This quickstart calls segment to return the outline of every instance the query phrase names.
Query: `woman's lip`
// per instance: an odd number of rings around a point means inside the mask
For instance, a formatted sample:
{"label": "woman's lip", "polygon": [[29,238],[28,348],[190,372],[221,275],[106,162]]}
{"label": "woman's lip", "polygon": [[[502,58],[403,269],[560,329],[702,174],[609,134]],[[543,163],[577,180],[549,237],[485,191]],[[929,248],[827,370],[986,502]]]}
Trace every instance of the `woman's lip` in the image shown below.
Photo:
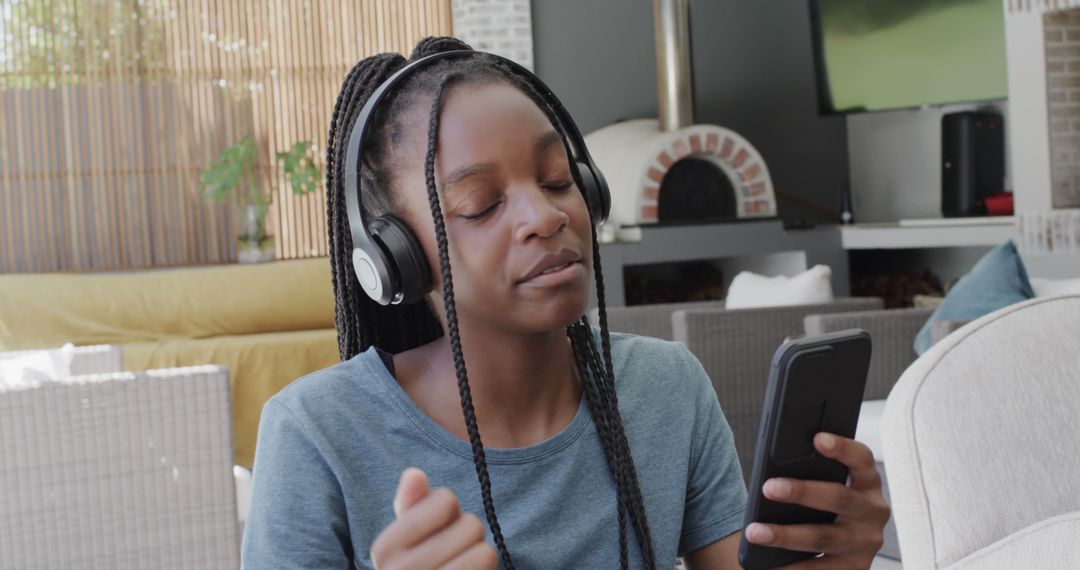
{"label": "woman's lip", "polygon": [[573,261],[561,269],[547,273],[541,273],[520,283],[524,285],[539,286],[553,286],[565,284],[575,279],[584,272],[584,265],[579,261]]}

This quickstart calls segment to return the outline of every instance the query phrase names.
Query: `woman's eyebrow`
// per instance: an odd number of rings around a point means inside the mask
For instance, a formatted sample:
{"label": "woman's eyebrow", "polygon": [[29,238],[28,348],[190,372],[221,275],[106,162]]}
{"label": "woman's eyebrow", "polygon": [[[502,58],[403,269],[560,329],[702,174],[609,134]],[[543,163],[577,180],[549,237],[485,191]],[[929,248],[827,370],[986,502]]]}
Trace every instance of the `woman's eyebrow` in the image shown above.
{"label": "woman's eyebrow", "polygon": [[497,168],[495,164],[491,163],[477,163],[468,166],[462,167],[449,174],[446,178],[443,186],[445,191],[449,191],[456,185],[468,178],[474,176],[488,174],[495,172]]}
{"label": "woman's eyebrow", "polygon": [[[443,185],[444,191],[448,192],[456,185],[468,178],[473,176],[494,173],[497,169],[497,165],[489,162],[487,163],[478,163],[459,168],[451,173],[446,177]],[[535,151],[538,155],[543,152],[551,145],[562,140],[561,136],[556,130],[552,130],[545,133],[538,138],[535,147]]]}
{"label": "woman's eyebrow", "polygon": [[537,141],[535,148],[535,153],[540,154],[543,152],[552,144],[556,142],[561,142],[562,138],[560,134],[557,131],[553,130],[542,135]]}

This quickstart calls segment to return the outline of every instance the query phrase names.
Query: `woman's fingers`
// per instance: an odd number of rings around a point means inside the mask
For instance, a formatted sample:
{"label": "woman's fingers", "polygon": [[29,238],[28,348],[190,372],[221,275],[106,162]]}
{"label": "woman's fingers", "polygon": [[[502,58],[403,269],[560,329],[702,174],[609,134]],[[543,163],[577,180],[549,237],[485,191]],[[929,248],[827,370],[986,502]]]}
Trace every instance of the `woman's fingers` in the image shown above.
{"label": "woman's fingers", "polygon": [[404,568],[460,568],[497,569],[498,558],[493,549],[486,543],[483,523],[473,514],[462,514],[457,498],[448,488],[429,489],[427,477],[420,469],[408,468],[402,474],[393,503],[396,519],[377,536],[371,547],[371,558],[376,567],[385,570]]}
{"label": "woman's fingers", "polygon": [[849,470],[849,480],[847,485],[831,482],[782,478],[769,479],[761,491],[770,500],[800,505],[838,515],[832,524],[803,524],[787,525],[754,523],[748,526],[745,532],[746,539],[752,543],[798,551],[825,554],[820,557],[803,561],[784,568],[794,570],[866,568],[883,543],[882,532],[890,512],[882,494],[880,477],[876,470],[873,455],[865,445],[850,439],[826,433],[818,433],[814,439],[814,445],[818,452],[847,466]]}
{"label": "woman's fingers", "polygon": [[866,445],[851,439],[824,432],[820,432],[814,438],[813,443],[818,452],[847,466],[849,470],[850,486],[857,490],[880,490],[881,482],[875,466],[875,460],[871,451]]}
{"label": "woman's fingers", "polygon": [[374,561],[385,561],[395,557],[404,550],[414,547],[445,527],[458,518],[461,512],[456,496],[447,488],[440,488],[432,491],[418,503],[406,510],[392,523],[383,530],[372,544],[371,553]]}
{"label": "woman's fingers", "polygon": [[396,516],[400,517],[403,512],[411,507],[429,494],[428,480],[426,474],[420,469],[413,467],[409,467],[402,473],[393,503],[393,508]]}
{"label": "woman's fingers", "polygon": [[484,544],[485,532],[485,527],[478,517],[470,513],[465,513],[444,528],[401,556],[398,562],[403,568],[437,568],[453,560],[478,544]]}
{"label": "woman's fingers", "polygon": [[889,511],[882,496],[857,490],[838,483],[808,480],[799,480],[784,478],[775,478],[767,481],[763,487],[763,495],[772,501],[796,504],[854,519],[875,521],[879,519],[883,521],[888,519]]}
{"label": "woman's fingers", "polygon": [[[753,523],[746,528],[746,536],[748,541],[758,544],[803,552],[835,554],[841,554],[864,550],[868,545],[876,540],[880,542],[880,537],[871,536],[870,530],[831,524],[777,525],[773,524]],[[867,533],[867,536],[860,536],[860,533]]]}
{"label": "woman's fingers", "polygon": [[442,570],[495,570],[498,568],[499,558],[495,550],[484,541],[473,546],[460,555],[444,565],[439,567]]}
{"label": "woman's fingers", "polygon": [[780,570],[866,570],[870,564],[859,557],[853,557],[819,556],[788,565],[783,566]]}

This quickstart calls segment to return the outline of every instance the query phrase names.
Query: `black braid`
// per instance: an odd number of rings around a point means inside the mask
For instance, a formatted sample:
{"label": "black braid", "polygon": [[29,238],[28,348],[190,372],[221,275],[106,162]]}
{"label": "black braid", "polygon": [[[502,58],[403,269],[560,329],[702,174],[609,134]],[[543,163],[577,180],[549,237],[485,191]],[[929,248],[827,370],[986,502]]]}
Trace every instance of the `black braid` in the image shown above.
{"label": "black braid", "polygon": [[[346,360],[373,346],[394,353],[424,345],[445,334],[449,335],[462,404],[487,517],[505,568],[514,568],[497,521],[483,446],[479,435],[459,337],[445,229],[433,176],[441,101],[451,73],[460,82],[507,81],[525,93],[539,107],[558,130],[563,131],[550,108],[528,81],[486,56],[441,61],[407,78],[376,114],[373,133],[365,143],[364,162],[360,171],[364,190],[361,204],[367,219],[394,210],[389,173],[385,172],[384,143],[398,144],[401,132],[396,122],[422,93],[436,93],[430,116],[425,171],[429,201],[435,223],[448,331],[444,331],[432,308],[425,301],[411,305],[381,306],[367,297],[356,280],[351,263],[352,244],[345,205],[343,178],[336,167],[344,162],[348,135],[360,109],[377,86],[408,62],[398,54],[380,54],[361,61],[347,74],[334,106],[327,143],[327,192],[328,236],[336,307],[335,316],[341,357]],[[584,319],[567,327],[578,373],[582,377],[584,393],[616,486],[621,568],[628,568],[626,521],[631,518],[647,569],[655,568],[653,547],[638,481],[618,408],[603,292],[603,284],[596,228],[592,228],[593,254],[600,313],[602,355],[596,348],[592,330]],[[411,60],[447,50],[472,49],[455,38],[427,38],[416,44]]]}
{"label": "black braid", "polygon": [[[327,189],[328,235],[336,310],[335,320],[338,331],[339,351],[344,361],[374,345],[390,352],[397,352],[429,342],[442,334],[441,326],[427,303],[404,306],[384,307],[374,302],[363,293],[354,275],[351,262],[352,238],[349,232],[342,176],[337,174],[337,166],[344,163],[348,134],[360,110],[373,90],[388,77],[407,63],[400,54],[386,53],[364,59],[351,70],[344,81],[333,111],[327,146]],[[401,326],[404,322],[415,323],[411,326]]]}
{"label": "black braid", "polygon": [[608,411],[606,389],[601,385],[604,377],[591,370],[588,354],[589,339],[592,333],[587,320],[584,318],[567,328],[567,334],[571,338],[573,351],[579,374],[583,381],[584,392],[600,438],[616,486],[619,535],[620,569],[628,569],[628,551],[626,534],[627,500],[625,496],[625,486],[619,476],[618,446],[613,438],[610,422],[611,415]]}
{"label": "black braid", "polygon": [[618,408],[618,401],[614,381],[614,372],[610,344],[610,332],[607,324],[606,305],[603,277],[596,227],[591,225],[594,259],[594,272],[596,285],[600,330],[605,370],[610,381],[610,394],[612,406],[613,424],[617,426],[616,435],[624,454],[625,459],[626,475],[634,483],[630,488],[634,515],[633,519],[646,563],[646,568],[652,568],[655,562],[652,541],[636,471]]}
{"label": "black braid", "polygon": [[436,188],[434,170],[442,95],[452,78],[448,78],[436,88],[429,123],[429,134],[425,166],[426,186],[438,244],[438,254],[447,327],[452,350],[462,407],[471,445],[476,471],[480,482],[485,513],[504,566],[508,570],[513,570],[513,565],[498,522],[491,493],[491,484],[486,463],[486,457],[477,425],[463,354],[461,349],[452,279],[444,221]]}
{"label": "black braid", "polygon": [[[619,449],[614,455],[617,466],[615,472],[618,494],[628,492],[630,496],[630,509],[634,514],[635,531],[643,552],[647,567],[651,567],[654,560],[651,536],[638,480],[618,408],[618,402],[613,381],[614,374],[610,351],[610,336],[607,321],[603,276],[600,258],[599,243],[595,225],[591,225],[594,266],[603,352],[603,371],[593,368],[597,376],[610,380],[601,383],[606,395],[606,413],[612,416],[614,440]],[[545,114],[551,123],[557,127],[559,123],[554,113],[531,83],[513,74],[506,66],[496,63],[496,67],[511,77],[516,85],[531,98]],[[620,547],[625,541],[622,519],[622,498],[620,498]],[[584,340],[594,356],[595,346],[592,336],[588,335]],[[566,133],[561,133],[565,139]]]}

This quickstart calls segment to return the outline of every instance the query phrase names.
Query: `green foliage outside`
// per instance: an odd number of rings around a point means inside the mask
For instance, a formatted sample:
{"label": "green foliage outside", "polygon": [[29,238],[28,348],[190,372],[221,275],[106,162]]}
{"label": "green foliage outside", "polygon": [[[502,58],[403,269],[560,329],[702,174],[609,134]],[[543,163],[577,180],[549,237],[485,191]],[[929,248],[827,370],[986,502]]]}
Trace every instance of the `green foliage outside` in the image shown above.
{"label": "green foliage outside", "polygon": [[[211,165],[200,177],[200,183],[206,195],[211,199],[220,203],[232,196],[241,201],[246,208],[247,220],[244,237],[259,242],[265,235],[265,217],[272,200],[272,194],[261,190],[256,178],[257,142],[250,134],[223,150]],[[315,191],[321,184],[321,174],[311,154],[312,143],[306,140],[295,143],[289,151],[276,153],[276,158],[295,195],[303,195]]]}
{"label": "green foliage outside", "polygon": [[106,72],[123,74],[130,71],[144,77],[165,68],[165,20],[176,15],[168,0],[5,0],[9,16],[1,22],[3,34],[9,35],[2,57],[13,73],[7,74],[0,88],[56,87],[60,84],[84,84]]}
{"label": "green foliage outside", "polygon": [[315,164],[313,157],[310,153],[312,146],[312,142],[306,140],[295,143],[288,152],[279,152],[275,155],[295,194],[302,195],[309,193],[317,189],[321,184],[321,174]]}

